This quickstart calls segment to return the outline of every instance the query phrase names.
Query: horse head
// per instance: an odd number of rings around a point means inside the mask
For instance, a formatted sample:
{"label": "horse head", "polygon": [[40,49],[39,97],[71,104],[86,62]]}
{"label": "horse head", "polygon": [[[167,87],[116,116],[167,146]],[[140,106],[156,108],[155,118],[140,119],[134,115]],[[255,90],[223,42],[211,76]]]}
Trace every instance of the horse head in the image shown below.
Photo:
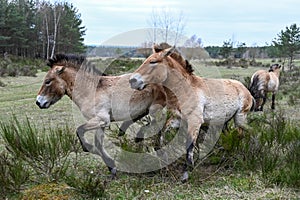
{"label": "horse head", "polygon": [[271,65],[269,69],[269,72],[273,72],[277,70],[280,70],[281,66],[282,65],[280,65],[276,63],[276,64]]}
{"label": "horse head", "polygon": [[163,50],[159,50],[154,47],[153,50],[153,54],[148,57],[142,64],[132,75],[130,78],[129,83],[130,81],[131,88],[140,90],[144,89],[147,85],[152,83],[159,84],[164,82],[167,78],[167,68],[168,62],[165,58],[171,54],[172,54],[175,49],[175,47],[171,47]]}
{"label": "horse head", "polygon": [[67,83],[62,77],[65,71],[66,67],[65,65],[61,65],[53,64],[53,59],[49,59],[48,66],[49,64],[50,68],[45,77],[36,99],[36,103],[41,109],[48,108],[62,98],[67,92]]}

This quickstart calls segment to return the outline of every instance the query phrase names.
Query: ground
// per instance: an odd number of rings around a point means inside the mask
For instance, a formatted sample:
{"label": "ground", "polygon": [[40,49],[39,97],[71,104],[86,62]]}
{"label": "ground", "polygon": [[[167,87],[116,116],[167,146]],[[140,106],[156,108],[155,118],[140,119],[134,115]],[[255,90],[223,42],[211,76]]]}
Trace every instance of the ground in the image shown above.
{"label": "ground", "polygon": [[[111,181],[107,169],[103,164],[100,158],[96,156],[81,152],[79,156],[85,163],[88,169],[99,171],[95,174],[102,179],[105,190],[103,197],[109,199],[215,199],[298,199],[300,195],[299,189],[271,184],[263,180],[259,172],[240,171],[234,170],[232,165],[228,166],[224,163],[220,163],[216,165],[198,164],[191,174],[189,183],[182,184],[179,179],[180,174],[177,169],[164,169],[160,171],[146,174],[130,174],[123,172],[119,172],[117,179]],[[35,104],[36,95],[46,73],[44,72],[39,72],[36,77],[5,77],[0,79],[5,85],[5,87],[0,87],[0,121],[4,122],[9,121],[14,114],[20,121],[28,117],[29,121],[35,124],[48,127],[63,127],[67,122],[69,127],[74,131],[82,119],[77,116],[81,115],[68,97],[64,97],[57,103],[47,110],[40,110]],[[258,69],[257,67],[243,68],[231,68],[206,66],[195,61],[193,64],[197,67],[195,71],[196,74],[207,77],[226,78],[235,78],[242,81],[244,76],[249,76]],[[56,194],[63,195],[64,193],[61,188],[70,187],[65,184],[58,183]],[[30,189],[37,187],[32,184],[23,191],[24,196],[30,196],[32,191]],[[67,194],[73,199],[87,197],[89,196],[72,196],[74,192],[71,187],[71,192]],[[285,105],[286,103],[283,97],[278,104]],[[49,185],[50,188],[55,187],[55,185]],[[0,150],[4,149],[2,144]],[[37,190],[42,190],[41,187]]]}

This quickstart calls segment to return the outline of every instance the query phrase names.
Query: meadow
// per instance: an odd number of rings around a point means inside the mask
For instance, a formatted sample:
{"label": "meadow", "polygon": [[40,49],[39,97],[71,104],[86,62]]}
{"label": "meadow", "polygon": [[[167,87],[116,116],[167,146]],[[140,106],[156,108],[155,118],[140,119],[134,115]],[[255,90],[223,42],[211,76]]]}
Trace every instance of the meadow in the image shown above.
{"label": "meadow", "polygon": [[[282,72],[281,85],[276,100],[276,111],[271,111],[270,106],[270,97],[267,101],[264,112],[251,113],[248,118],[249,124],[253,129],[241,141],[238,137],[235,128],[230,125],[228,132],[220,137],[218,144],[206,159],[196,161],[196,166],[190,175],[191,179],[183,185],[180,181],[180,167],[184,161],[184,156],[166,168],[152,172],[141,174],[118,172],[117,178],[112,180],[107,169],[99,156],[83,152],[76,138],[75,131],[80,122],[80,114],[69,98],[65,96],[57,103],[48,109],[40,110],[35,104],[35,98],[46,72],[39,71],[35,77],[20,76],[16,77],[1,77],[0,81],[4,84],[0,89],[0,180],[0,196],[9,199],[300,199],[300,122],[300,84],[299,79],[300,75],[299,70]],[[261,67],[257,66],[245,68],[237,67],[219,67],[210,65],[203,61],[192,61],[196,74],[204,77],[225,78],[237,79],[246,84],[252,74]],[[129,151],[147,151],[146,146],[151,146],[152,138],[140,144],[135,144],[133,138],[136,126],[130,129],[128,134],[122,137],[117,136],[116,128],[120,123],[115,123],[107,129],[107,136],[113,139],[118,146]],[[103,68],[105,62],[101,59],[93,59],[94,64]],[[127,69],[122,68],[122,73],[135,70],[133,68]],[[145,118],[139,125],[147,123]],[[266,63],[271,61],[262,60]]]}

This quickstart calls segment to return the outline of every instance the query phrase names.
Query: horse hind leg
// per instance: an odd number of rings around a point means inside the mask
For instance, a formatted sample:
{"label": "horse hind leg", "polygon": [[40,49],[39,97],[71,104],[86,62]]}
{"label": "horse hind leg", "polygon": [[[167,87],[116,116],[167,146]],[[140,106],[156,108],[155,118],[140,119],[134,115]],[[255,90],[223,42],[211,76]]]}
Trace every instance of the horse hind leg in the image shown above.
{"label": "horse hind leg", "polygon": [[266,103],[266,99],[267,97],[266,93],[263,93],[262,100],[263,98],[263,100],[260,107],[260,111],[263,111],[264,104]]}
{"label": "horse hind leg", "polygon": [[248,125],[247,126],[246,121],[247,113],[237,113],[234,118],[235,127],[238,129],[238,136],[239,138],[243,138],[244,136],[244,132],[248,132],[251,131],[252,128]]}
{"label": "horse hind leg", "polygon": [[142,118],[147,115],[149,111],[147,109],[147,111],[143,113],[137,117],[131,120],[124,121],[121,125],[121,127],[120,127],[118,132],[118,136],[123,136],[126,132],[126,131],[129,127],[131,125]]}
{"label": "horse hind leg", "polygon": [[273,109],[274,111],[275,107],[275,93],[273,93],[272,96],[272,100],[271,109]]}
{"label": "horse hind leg", "polygon": [[149,114],[151,119],[150,123],[140,129],[137,134],[134,140],[135,140],[136,143],[144,140],[144,130],[143,128],[149,129],[153,129],[152,131],[156,132],[160,138],[161,136],[161,131],[162,127],[159,127],[159,123],[158,122],[165,120],[165,115],[163,110],[163,106],[160,104],[152,104],[149,108],[149,110],[147,114]]}

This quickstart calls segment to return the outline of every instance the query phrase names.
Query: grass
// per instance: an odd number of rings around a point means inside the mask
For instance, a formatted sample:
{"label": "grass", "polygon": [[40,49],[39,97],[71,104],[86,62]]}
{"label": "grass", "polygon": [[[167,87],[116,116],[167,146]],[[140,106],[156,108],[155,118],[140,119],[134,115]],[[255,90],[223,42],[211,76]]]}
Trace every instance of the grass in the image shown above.
{"label": "grass", "polygon": [[[55,182],[44,179],[40,182],[34,181],[40,177],[39,173],[31,173],[35,170],[26,162],[14,163],[15,168],[10,170],[15,170],[16,174],[21,170],[29,173],[19,174],[19,186],[20,194],[16,191],[9,194],[8,199],[93,199],[101,198],[108,199],[297,199],[300,195],[299,187],[293,187],[290,183],[280,184],[286,179],[292,179],[292,177],[280,176],[281,168],[276,168],[268,174],[257,161],[257,157],[253,157],[253,165],[256,169],[251,169],[251,162],[244,166],[236,160],[238,148],[229,142],[235,142],[234,137],[224,139],[229,146],[231,158],[223,151],[217,151],[205,162],[197,164],[195,169],[191,173],[189,182],[184,184],[180,182],[181,173],[178,167],[183,161],[184,157],[165,169],[154,172],[142,174],[131,174],[124,172],[118,172],[117,180],[111,180],[109,173],[99,156],[94,155],[80,151],[76,152],[68,152],[68,159],[70,163],[66,172],[66,176],[57,177]],[[45,73],[41,72],[35,77],[8,77],[0,78],[5,87],[0,87],[0,122],[6,126],[10,124],[13,114],[22,126],[26,126],[27,115],[29,125],[36,125],[36,133],[44,134],[53,130],[56,135],[67,125],[69,129],[64,131],[65,134],[74,134],[75,128],[79,122],[74,116],[76,111],[69,98],[65,97],[49,109],[41,111],[35,104],[35,99]],[[196,68],[195,72],[205,77],[226,78],[235,78],[240,80],[256,71],[258,67],[240,68],[232,68],[208,66],[198,61],[193,63]],[[299,109],[299,105],[290,105],[280,89],[279,99],[277,103],[283,112],[275,116],[282,115],[290,119],[294,118],[299,119],[299,112],[290,117],[288,112]],[[264,119],[260,114],[255,113],[250,117],[255,124],[255,118],[259,121],[265,120],[270,123],[272,113],[270,109],[270,98],[265,106],[267,115]],[[294,160],[298,158],[288,153],[286,159]],[[2,138],[0,152],[5,152],[4,143]],[[120,139],[124,142],[131,142],[129,138]],[[5,155],[8,163],[14,161]],[[262,127],[256,131],[261,132],[267,127]],[[269,137],[263,139],[269,142]],[[223,155],[228,159],[222,160]],[[50,173],[57,173],[53,169]],[[269,179],[270,176],[277,179]],[[296,163],[294,167],[299,168]],[[285,90],[289,88],[284,86]]]}

